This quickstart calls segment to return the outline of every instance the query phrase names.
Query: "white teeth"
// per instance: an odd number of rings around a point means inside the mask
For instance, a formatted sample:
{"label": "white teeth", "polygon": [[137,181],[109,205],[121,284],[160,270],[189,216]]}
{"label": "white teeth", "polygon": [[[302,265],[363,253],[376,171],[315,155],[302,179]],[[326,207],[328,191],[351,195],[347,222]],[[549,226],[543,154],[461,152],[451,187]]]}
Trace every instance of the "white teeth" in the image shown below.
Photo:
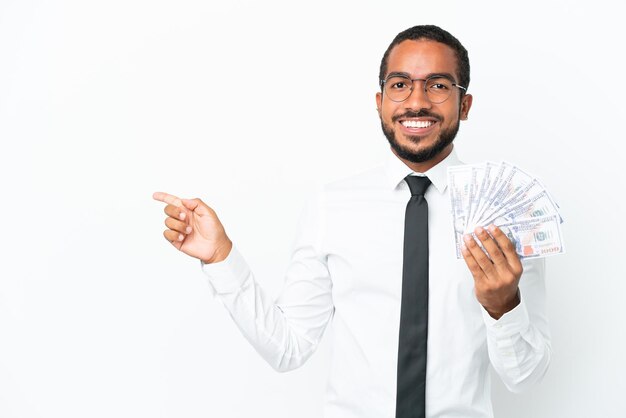
{"label": "white teeth", "polygon": [[424,121],[410,120],[406,120],[401,122],[405,127],[410,128],[426,128],[430,126],[435,122],[431,121]]}

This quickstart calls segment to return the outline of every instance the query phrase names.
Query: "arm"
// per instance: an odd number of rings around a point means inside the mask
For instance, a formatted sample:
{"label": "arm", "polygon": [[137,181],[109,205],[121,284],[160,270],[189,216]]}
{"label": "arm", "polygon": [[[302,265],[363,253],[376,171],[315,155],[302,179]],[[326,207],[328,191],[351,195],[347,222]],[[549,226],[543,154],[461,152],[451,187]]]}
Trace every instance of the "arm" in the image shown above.
{"label": "arm", "polygon": [[487,329],[487,339],[490,361],[507,388],[512,392],[520,393],[538,383],[543,377],[548,368],[551,357],[551,344],[546,312],[546,298],[544,278],[545,264],[543,259],[524,262],[524,272],[519,283],[520,295],[520,302],[518,306],[506,313],[498,320],[493,319],[485,309],[483,315]]}
{"label": "arm", "polygon": [[[288,371],[301,366],[316,349],[333,312],[331,289],[332,285],[324,256],[320,254],[320,231],[317,206],[313,202],[307,206],[301,219],[300,226],[282,294],[276,302],[272,301],[259,284],[239,251],[230,243],[214,211],[197,199],[193,201],[180,201],[182,206],[168,205],[165,212],[173,219],[166,222],[171,231],[164,234],[174,239],[169,241],[182,251],[202,260],[202,267],[216,296],[220,299],[245,337],[271,366],[279,371]],[[211,251],[214,247],[227,248],[228,252]],[[187,213],[182,220],[180,214]],[[189,225],[193,229],[187,233]]]}
{"label": "arm", "polygon": [[487,330],[487,341],[490,360],[496,371],[511,392],[521,392],[541,380],[546,371],[550,361],[551,351],[549,331],[547,321],[544,277],[545,265],[543,259],[530,260],[522,263],[516,253],[512,244],[498,228],[494,227],[489,229],[493,238],[483,230],[477,228],[476,235],[490,255],[491,261],[473,239],[467,239],[463,252],[465,260],[474,278],[477,298],[483,307],[483,315]]}

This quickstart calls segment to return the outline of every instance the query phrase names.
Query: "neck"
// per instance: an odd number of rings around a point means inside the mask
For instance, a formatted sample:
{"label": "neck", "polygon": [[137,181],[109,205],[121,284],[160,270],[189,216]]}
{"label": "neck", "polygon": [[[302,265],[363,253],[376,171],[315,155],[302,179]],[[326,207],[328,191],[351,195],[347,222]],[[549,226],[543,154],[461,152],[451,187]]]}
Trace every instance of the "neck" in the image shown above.
{"label": "neck", "polygon": [[417,163],[410,161],[398,156],[393,148],[392,149],[393,153],[406,165],[413,171],[417,173],[424,173],[432,168],[449,156],[453,148],[453,144],[451,144],[445,148],[441,152],[431,159],[426,161]]}

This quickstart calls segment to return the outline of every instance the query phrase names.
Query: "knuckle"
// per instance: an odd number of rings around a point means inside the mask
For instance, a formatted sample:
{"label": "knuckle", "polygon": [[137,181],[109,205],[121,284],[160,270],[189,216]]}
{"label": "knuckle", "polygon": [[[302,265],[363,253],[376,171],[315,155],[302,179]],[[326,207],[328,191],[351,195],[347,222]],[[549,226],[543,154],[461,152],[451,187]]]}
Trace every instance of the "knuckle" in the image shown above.
{"label": "knuckle", "polygon": [[496,294],[501,292],[508,287],[508,283],[507,283],[503,281],[495,281],[492,289],[493,293]]}
{"label": "knuckle", "polygon": [[482,295],[487,294],[491,291],[491,285],[489,281],[485,280],[479,280],[481,281],[477,281],[476,288],[477,292],[478,290]]}
{"label": "knuckle", "polygon": [[487,256],[483,250],[479,248],[477,248],[477,253],[475,256],[480,263],[490,263],[490,262]]}
{"label": "knuckle", "polygon": [[490,252],[490,256],[493,262],[495,263],[500,261],[503,260],[504,257],[501,251],[499,251],[495,248],[491,251]]}
{"label": "knuckle", "polygon": [[486,282],[482,288],[482,293],[487,295],[492,294],[497,291],[497,287],[493,282],[489,281],[490,282]]}
{"label": "knuckle", "polygon": [[481,257],[482,258],[477,258],[477,267],[478,269],[486,274],[490,273],[489,272],[489,266],[485,259]]}

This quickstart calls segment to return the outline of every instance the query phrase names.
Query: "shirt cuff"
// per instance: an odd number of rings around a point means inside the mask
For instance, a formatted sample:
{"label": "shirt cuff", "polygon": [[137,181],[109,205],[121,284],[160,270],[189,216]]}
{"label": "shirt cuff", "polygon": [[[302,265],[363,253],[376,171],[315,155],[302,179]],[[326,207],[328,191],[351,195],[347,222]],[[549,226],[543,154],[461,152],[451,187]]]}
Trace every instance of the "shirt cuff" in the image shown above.
{"label": "shirt cuff", "polygon": [[201,261],[201,267],[214,291],[217,294],[224,294],[236,292],[241,288],[246,280],[250,275],[250,269],[243,257],[234,245],[226,258],[219,262],[207,264]]}
{"label": "shirt cuff", "polygon": [[501,318],[497,320],[491,317],[487,311],[481,306],[483,318],[486,325],[488,334],[497,340],[510,337],[524,331],[529,327],[530,323],[528,311],[520,290],[520,303],[510,311],[504,314]]}

